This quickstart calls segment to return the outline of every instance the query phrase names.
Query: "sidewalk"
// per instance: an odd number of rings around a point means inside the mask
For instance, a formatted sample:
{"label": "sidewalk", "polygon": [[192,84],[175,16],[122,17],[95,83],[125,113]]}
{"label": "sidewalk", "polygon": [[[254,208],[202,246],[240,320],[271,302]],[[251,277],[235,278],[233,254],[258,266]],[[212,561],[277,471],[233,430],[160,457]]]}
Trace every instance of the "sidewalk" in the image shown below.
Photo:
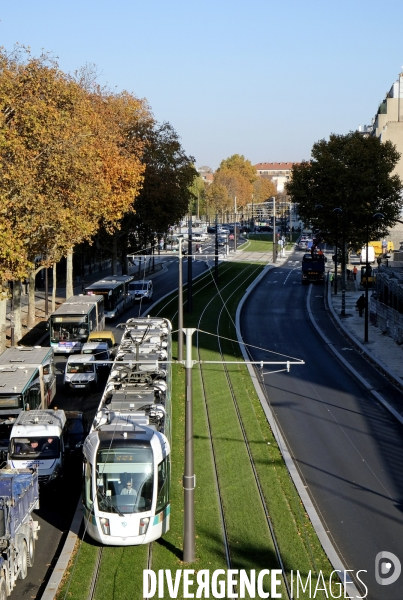
{"label": "sidewalk", "polygon": [[[358,346],[362,353],[375,363],[400,386],[403,386],[403,349],[390,337],[383,334],[381,330],[373,325],[369,321],[368,332],[368,343],[364,342],[365,330],[365,318],[359,316],[359,312],[356,309],[356,303],[358,298],[364,291],[358,287],[358,282],[349,282],[349,289],[346,290],[346,316],[341,317],[341,310],[342,296],[340,287],[336,296],[333,290],[329,284],[327,299],[329,308],[338,324],[356,346]],[[369,290],[369,297],[371,294],[371,290]]]}

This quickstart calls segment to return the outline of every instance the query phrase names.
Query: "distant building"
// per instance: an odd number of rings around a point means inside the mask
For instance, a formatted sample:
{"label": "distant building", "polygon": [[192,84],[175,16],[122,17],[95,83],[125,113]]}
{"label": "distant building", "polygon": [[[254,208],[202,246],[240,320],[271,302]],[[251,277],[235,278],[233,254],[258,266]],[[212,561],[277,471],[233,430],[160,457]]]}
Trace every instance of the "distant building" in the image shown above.
{"label": "distant building", "polygon": [[[395,145],[398,152],[400,152],[401,156],[394,170],[394,174],[398,174],[403,182],[403,71],[392,86],[384,99],[380,104],[371,125],[359,126],[359,131],[364,135],[370,135],[378,137],[383,142],[389,140]],[[399,244],[403,239],[403,224],[397,224],[391,231],[390,239],[393,241],[395,248],[399,248]]]}
{"label": "distant building", "polygon": [[214,180],[214,175],[211,171],[210,169],[199,168],[198,170],[197,168],[200,177],[208,184],[211,184]]}
{"label": "distant building", "polygon": [[283,192],[286,182],[290,179],[290,175],[292,167],[295,163],[289,162],[285,163],[281,162],[275,163],[261,163],[254,165],[258,176],[265,177],[269,179],[276,185],[277,191],[279,193]]}

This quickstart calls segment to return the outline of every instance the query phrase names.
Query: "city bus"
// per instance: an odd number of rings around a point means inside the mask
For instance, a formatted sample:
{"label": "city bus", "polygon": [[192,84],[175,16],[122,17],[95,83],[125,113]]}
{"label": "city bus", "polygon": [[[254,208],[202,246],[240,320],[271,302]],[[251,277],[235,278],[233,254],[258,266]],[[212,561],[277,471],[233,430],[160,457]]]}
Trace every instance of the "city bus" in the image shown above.
{"label": "city bus", "polygon": [[52,348],[30,347],[14,347],[5,350],[0,356],[0,455],[3,460],[7,452],[11,429],[18,415],[24,410],[46,409],[52,401],[56,393],[56,376],[54,362],[54,354]]}
{"label": "city bus", "polygon": [[80,296],[73,296],[64,302],[56,311],[52,313],[49,320],[50,338],[50,343],[55,353],[68,354],[77,352],[81,352],[82,346],[87,340],[89,335],[92,331],[103,330],[105,325],[104,304],[104,300],[103,296],[95,296],[91,298],[80,294]]}
{"label": "city bus", "polygon": [[129,283],[135,278],[131,275],[124,275],[120,276],[112,275],[89,285],[84,289],[84,294],[88,296],[99,295],[103,296],[104,300],[104,304],[105,318],[111,319],[116,318],[126,310],[134,301],[133,297],[128,290]]}

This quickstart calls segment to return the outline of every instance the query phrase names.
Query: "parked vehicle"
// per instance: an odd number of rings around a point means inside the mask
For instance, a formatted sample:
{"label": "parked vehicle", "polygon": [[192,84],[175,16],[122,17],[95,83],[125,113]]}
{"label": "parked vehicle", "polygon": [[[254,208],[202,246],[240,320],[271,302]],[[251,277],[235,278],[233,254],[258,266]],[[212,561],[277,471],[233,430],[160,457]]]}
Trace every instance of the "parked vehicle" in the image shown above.
{"label": "parked vehicle", "polygon": [[25,579],[27,575],[27,568],[33,566],[35,555],[35,542],[38,538],[38,532],[40,528],[37,521],[33,520],[32,512],[39,508],[38,474],[35,469],[22,469],[18,471],[12,471],[5,469],[0,471],[0,502],[1,508],[0,541],[0,600],[5,600],[11,593],[18,579]]}
{"label": "parked vehicle", "polygon": [[133,300],[131,294],[129,294],[128,287],[135,277],[132,275],[124,275],[122,276],[112,275],[91,284],[84,288],[84,293],[89,296],[100,295],[104,297],[104,306],[105,318],[113,319],[117,317],[125,311],[131,306]]}
{"label": "parked vehicle", "polygon": [[153,282],[150,280],[141,280],[137,281],[132,281],[129,285],[128,291],[132,296],[135,301],[144,301],[148,302],[151,301],[153,294]]}
{"label": "parked vehicle", "polygon": [[79,356],[70,356],[66,364],[63,384],[65,389],[85,391],[86,390],[96,391],[98,384],[98,377],[94,355],[86,356],[81,355]]}
{"label": "parked vehicle", "polygon": [[69,354],[81,351],[82,345],[86,342],[90,332],[94,331],[103,330],[105,326],[104,305],[104,297],[99,295],[95,295],[91,297],[87,296],[74,296],[65,301],[55,312],[51,314],[49,321],[50,335],[50,343],[55,353]]}
{"label": "parked vehicle", "polygon": [[47,410],[33,410],[20,413],[11,431],[8,459],[8,467],[16,469],[38,468],[39,484],[47,484],[55,480],[62,474],[65,455],[64,438],[66,419],[64,410]]}
{"label": "parked vehicle", "polygon": [[[368,263],[372,264],[373,263],[375,262],[375,250],[373,246],[369,245],[368,246]],[[367,260],[367,247],[365,246],[361,249],[360,260],[360,264],[365,264]]]}

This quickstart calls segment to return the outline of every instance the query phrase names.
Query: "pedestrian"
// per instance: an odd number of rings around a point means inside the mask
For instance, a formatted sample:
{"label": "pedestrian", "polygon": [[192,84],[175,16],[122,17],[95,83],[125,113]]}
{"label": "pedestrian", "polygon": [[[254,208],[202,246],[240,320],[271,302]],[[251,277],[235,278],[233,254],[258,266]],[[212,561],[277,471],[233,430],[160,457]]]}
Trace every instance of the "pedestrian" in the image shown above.
{"label": "pedestrian", "polygon": [[196,244],[196,253],[199,253],[199,244]]}
{"label": "pedestrian", "polygon": [[363,313],[366,303],[364,294],[361,294],[356,303],[356,306],[359,312],[359,316],[362,317],[363,315]]}
{"label": "pedestrian", "polygon": [[358,270],[356,266],[354,266],[353,271],[353,277],[355,281],[356,279]]}
{"label": "pedestrian", "polygon": [[203,246],[199,245],[198,252],[201,253],[202,253],[202,247]]}

